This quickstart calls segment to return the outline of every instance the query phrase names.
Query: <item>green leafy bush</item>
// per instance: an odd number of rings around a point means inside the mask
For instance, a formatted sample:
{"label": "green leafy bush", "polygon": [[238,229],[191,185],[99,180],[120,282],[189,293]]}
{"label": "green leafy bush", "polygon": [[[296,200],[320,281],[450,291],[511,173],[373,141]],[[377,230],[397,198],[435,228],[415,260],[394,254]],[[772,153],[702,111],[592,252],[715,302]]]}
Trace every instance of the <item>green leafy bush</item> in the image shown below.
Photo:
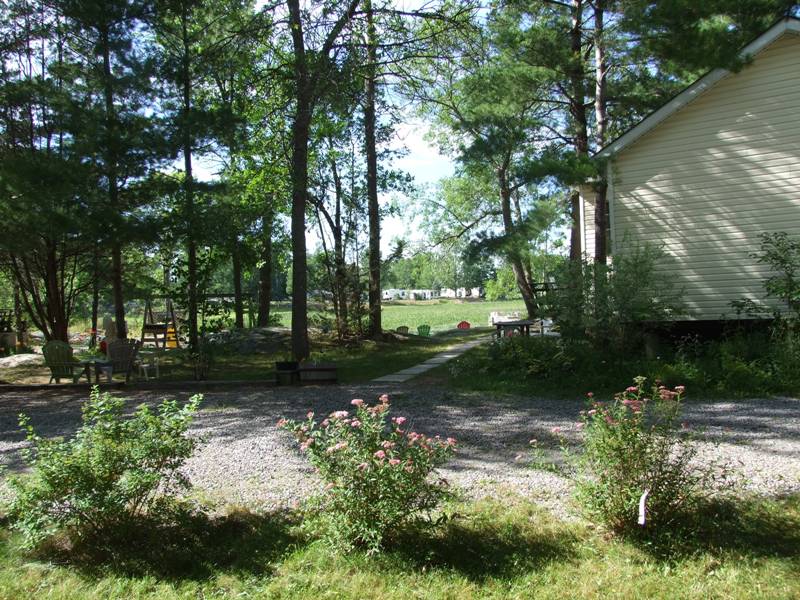
{"label": "green leafy bush", "polygon": [[718,465],[699,466],[696,461],[697,449],[688,431],[679,423],[684,388],[679,386],[672,390],[655,384],[648,391],[645,387],[646,379],[638,376],[634,384],[607,403],[594,400],[590,395],[590,407],[581,414],[584,443],[583,452],[575,457],[576,474],[576,497],[588,516],[615,531],[624,533],[645,528],[649,530],[662,528],[680,515],[691,511],[694,505],[708,493],[717,474]]}
{"label": "green leafy bush", "polygon": [[187,487],[188,483],[178,471],[195,448],[197,440],[186,432],[203,396],[195,395],[183,407],[173,400],[165,400],[155,412],[142,405],[130,418],[123,415],[125,400],[100,391],[96,386],[83,408],[82,424],[72,439],[44,438],[35,433],[28,417],[21,415],[20,422],[32,447],[22,452],[32,472],[28,475],[11,478],[10,485],[15,494],[10,506],[9,515],[14,528],[22,532],[27,547],[33,547],[56,533],[70,530],[79,535],[91,535],[101,541],[107,539],[114,529],[143,515],[152,516],[167,505],[171,496],[177,489]]}
{"label": "green leafy bush", "polygon": [[768,265],[772,274],[764,283],[764,287],[768,296],[778,298],[783,301],[792,312],[795,318],[800,319],[800,239],[792,238],[785,232],[775,232],[773,233],[762,233],[761,238],[760,252],[752,255],[762,263]]}
{"label": "green leafy bush", "polygon": [[317,424],[311,412],[304,422],[281,420],[278,424],[292,432],[326,484],[326,492],[321,499],[321,522],[326,538],[338,546],[346,548],[361,546],[372,552],[378,551],[389,537],[410,524],[432,524],[431,513],[448,494],[446,481],[430,477],[434,470],[450,458],[455,448],[455,440],[428,437],[407,429],[405,417],[395,417],[388,421],[390,409],[388,398],[385,394],[376,405],[370,407],[361,399],[352,400],[356,412],[336,411]]}
{"label": "green leafy bush", "polygon": [[794,391],[800,390],[800,319],[791,319],[778,321],[773,325],[770,331],[770,345],[771,353],[769,365],[770,375],[782,388]]}
{"label": "green leafy bush", "polygon": [[494,278],[486,280],[483,284],[486,298],[489,301],[517,299],[522,297],[511,266],[505,266],[497,270]]}
{"label": "green leafy bush", "polygon": [[644,328],[650,323],[667,321],[683,313],[682,289],[676,288],[673,283],[660,277],[656,266],[665,259],[664,251],[651,245],[645,245],[614,256],[613,264],[608,266],[590,262],[566,262],[556,273],[556,285],[547,297],[546,302],[561,333],[566,339],[590,341],[599,347],[608,348],[610,344],[616,350],[630,350],[641,345]]}

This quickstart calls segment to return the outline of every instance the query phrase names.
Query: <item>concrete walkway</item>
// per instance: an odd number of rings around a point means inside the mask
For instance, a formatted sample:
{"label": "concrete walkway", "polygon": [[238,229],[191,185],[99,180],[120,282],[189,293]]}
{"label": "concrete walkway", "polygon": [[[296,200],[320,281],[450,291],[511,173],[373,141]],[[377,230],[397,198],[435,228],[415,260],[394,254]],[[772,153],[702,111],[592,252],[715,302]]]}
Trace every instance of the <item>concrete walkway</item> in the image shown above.
{"label": "concrete walkway", "polygon": [[492,336],[487,336],[457,345],[450,348],[444,352],[438,354],[422,363],[400,371],[374,379],[373,383],[400,383],[405,382],[414,377],[437,367],[475,347],[490,340]]}

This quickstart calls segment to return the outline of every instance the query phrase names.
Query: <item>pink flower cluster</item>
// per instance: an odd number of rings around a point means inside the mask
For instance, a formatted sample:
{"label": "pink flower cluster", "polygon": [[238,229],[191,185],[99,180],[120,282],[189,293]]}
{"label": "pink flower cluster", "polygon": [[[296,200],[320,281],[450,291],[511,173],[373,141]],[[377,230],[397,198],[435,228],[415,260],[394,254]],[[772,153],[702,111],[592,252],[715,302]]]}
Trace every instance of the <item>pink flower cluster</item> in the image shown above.
{"label": "pink flower cluster", "polygon": [[[662,385],[658,387],[658,391],[660,399],[666,401],[670,401],[680,397],[682,392],[677,391],[677,387],[675,391],[670,390]],[[683,386],[677,386],[683,389]]]}
{"label": "pink flower cluster", "polygon": [[329,447],[326,451],[328,454],[332,454],[348,447],[348,442],[344,441],[335,444]]}
{"label": "pink flower cluster", "polygon": [[390,428],[386,429],[387,414],[390,409],[388,396],[384,394],[373,407],[359,397],[349,402],[355,411],[338,410],[331,413],[318,424],[314,419],[314,413],[310,411],[306,414],[307,421],[289,421],[281,418],[279,425],[291,431],[299,442],[301,451],[309,453],[311,460],[325,479],[337,481],[336,490],[351,477],[363,478],[366,473],[371,473],[370,481],[375,473],[385,473],[392,485],[397,485],[395,469],[400,469],[406,473],[424,477],[437,465],[442,463],[456,447],[455,438],[429,437],[420,433],[404,429],[409,420],[404,416],[391,417]]}
{"label": "pink flower cluster", "polygon": [[633,413],[641,413],[644,405],[644,400],[640,400],[636,398],[626,398],[621,400],[621,404],[622,404],[632,410]]}
{"label": "pink flower cluster", "polygon": [[[587,397],[591,404],[591,408],[581,412],[582,421],[581,425],[597,422],[603,422],[612,426],[616,425],[621,421],[629,421],[633,423],[641,422],[642,416],[648,403],[652,401],[650,397],[645,396],[643,385],[645,381],[644,377],[636,379],[637,385],[627,387],[625,391],[615,395],[613,403],[606,405],[593,399],[595,394],[589,393]],[[663,402],[680,401],[685,390],[685,386],[677,386],[672,391],[657,380],[653,388],[653,397]]]}

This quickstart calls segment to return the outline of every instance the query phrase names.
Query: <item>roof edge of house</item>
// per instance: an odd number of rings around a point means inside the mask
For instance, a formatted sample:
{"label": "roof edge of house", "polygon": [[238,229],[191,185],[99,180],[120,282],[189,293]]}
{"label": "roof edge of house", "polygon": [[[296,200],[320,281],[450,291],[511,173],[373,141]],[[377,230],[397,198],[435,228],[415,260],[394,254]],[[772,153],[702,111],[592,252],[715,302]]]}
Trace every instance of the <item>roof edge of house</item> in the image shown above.
{"label": "roof edge of house", "polygon": [[[623,150],[645,135],[672,115],[687,105],[732,72],[728,69],[718,68],[709,72],[697,80],[660,107],[645,117],[638,123],[596,152],[593,156],[601,158],[610,158]],[[787,16],[782,18],[746,46],[738,53],[741,58],[751,57],[759,53],[785,33],[792,33],[800,35],[800,17]]]}

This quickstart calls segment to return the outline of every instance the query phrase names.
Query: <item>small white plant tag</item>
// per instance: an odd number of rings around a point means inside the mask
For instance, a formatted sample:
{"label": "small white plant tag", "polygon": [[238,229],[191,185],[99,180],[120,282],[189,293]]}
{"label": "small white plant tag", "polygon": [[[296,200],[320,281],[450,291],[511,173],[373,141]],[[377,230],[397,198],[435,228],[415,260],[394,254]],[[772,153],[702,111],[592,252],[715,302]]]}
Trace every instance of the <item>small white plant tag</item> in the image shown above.
{"label": "small white plant tag", "polygon": [[646,489],[640,498],[639,502],[638,523],[640,526],[644,526],[646,521],[646,501],[650,491],[649,489]]}

